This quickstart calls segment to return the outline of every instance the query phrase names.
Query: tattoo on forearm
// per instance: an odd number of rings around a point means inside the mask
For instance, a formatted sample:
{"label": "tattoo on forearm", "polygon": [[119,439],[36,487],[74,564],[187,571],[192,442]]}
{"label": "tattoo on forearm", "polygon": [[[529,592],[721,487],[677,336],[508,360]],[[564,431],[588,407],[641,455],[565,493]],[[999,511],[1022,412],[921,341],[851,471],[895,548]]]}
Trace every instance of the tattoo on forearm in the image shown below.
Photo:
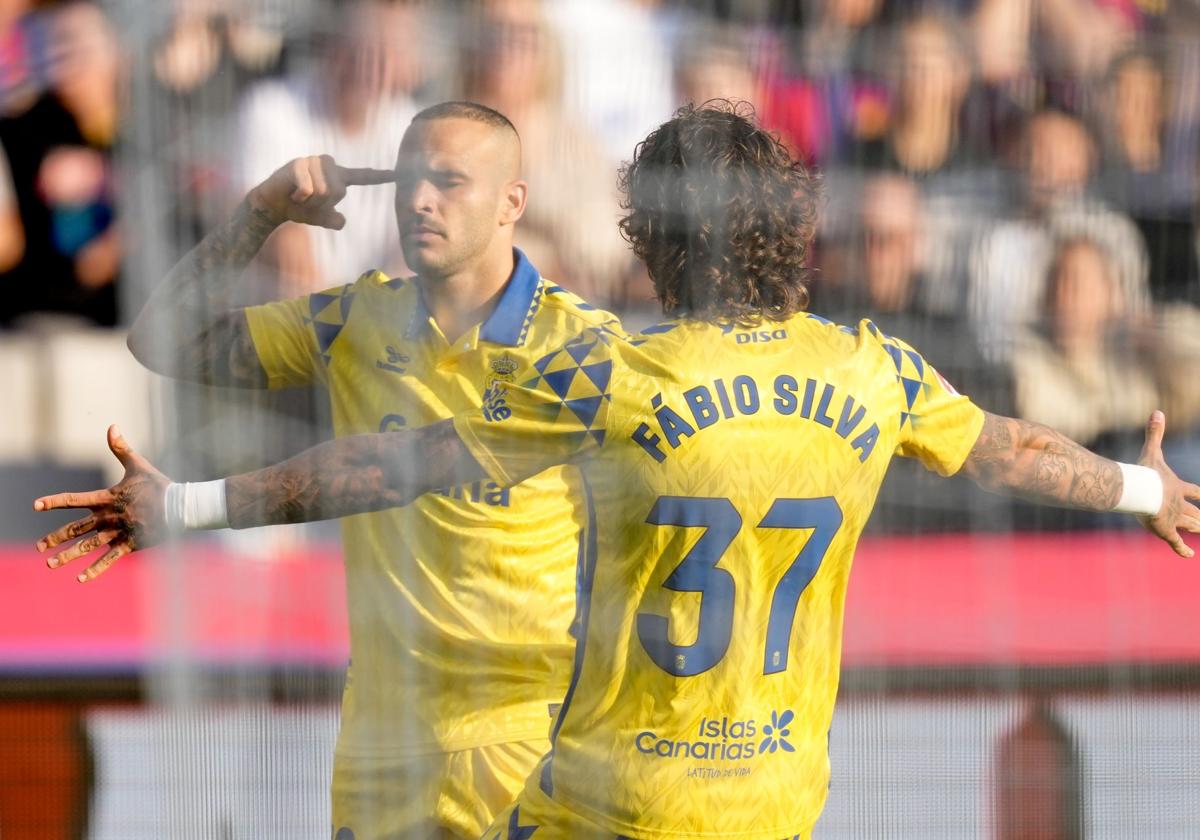
{"label": "tattoo on forearm", "polygon": [[130,346],[144,363],[168,375],[216,384],[262,387],[267,381],[253,347],[245,317],[230,304],[242,273],[278,224],[270,215],[243,202],[232,217],[202,240],[168,274],[153,293],[130,332]]}
{"label": "tattoo on forearm", "polygon": [[239,528],[330,519],[406,505],[422,493],[483,477],[483,472],[458,437],[450,420],[426,427],[396,432],[353,436],[323,443],[279,464],[227,479],[226,488],[227,509],[231,526]]}
{"label": "tattoo on forearm", "polygon": [[1119,499],[1122,483],[1120,470],[1116,463],[1095,454],[1054,430],[1037,423],[988,414],[979,437],[964,465],[964,473],[986,488],[1006,492],[1036,501],[1098,511],[1111,510]]}

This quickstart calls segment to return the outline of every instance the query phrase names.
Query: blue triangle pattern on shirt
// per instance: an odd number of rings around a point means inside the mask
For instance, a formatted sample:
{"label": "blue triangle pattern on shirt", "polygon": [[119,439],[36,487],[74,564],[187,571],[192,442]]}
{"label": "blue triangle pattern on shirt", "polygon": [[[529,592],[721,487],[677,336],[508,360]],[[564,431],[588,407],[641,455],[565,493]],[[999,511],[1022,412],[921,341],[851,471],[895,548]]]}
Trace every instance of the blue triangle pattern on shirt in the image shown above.
{"label": "blue triangle pattern on shirt", "polygon": [[903,357],[899,348],[892,345],[885,344],[883,347],[890,355],[897,371],[898,372],[902,373]]}
{"label": "blue triangle pattern on shirt", "polygon": [[590,429],[594,422],[598,411],[603,400],[601,396],[565,400],[565,404],[575,414],[586,428]]}
{"label": "blue triangle pattern on shirt", "polygon": [[903,386],[908,408],[912,409],[915,403],[916,398],[920,394],[923,384],[921,381],[904,377],[901,379]]}
{"label": "blue triangle pattern on shirt", "polygon": [[355,295],[347,290],[347,292],[343,293],[340,300],[340,313],[343,323],[347,320],[351,307]]}
{"label": "blue triangle pattern on shirt", "polygon": [[605,439],[606,433],[604,429],[598,429],[592,430],[589,433],[600,447],[603,445]]}
{"label": "blue triangle pattern on shirt", "polygon": [[900,428],[903,429],[906,422],[910,421],[913,416],[911,413],[902,411],[901,416]]}
{"label": "blue triangle pattern on shirt", "polygon": [[908,356],[917,372],[917,378],[922,379],[924,378],[924,362],[919,354],[911,350],[905,350],[905,355]]}
{"label": "blue triangle pattern on shirt", "polygon": [[574,367],[543,374],[544,379],[550,387],[560,398],[565,400],[575,376],[579,369]]}
{"label": "blue triangle pattern on shirt", "polygon": [[577,364],[582,364],[594,346],[594,342],[566,346],[565,350]]}
{"label": "blue triangle pattern on shirt", "polygon": [[334,340],[340,332],[342,328],[342,324],[329,324],[318,321],[314,321],[312,325],[318,341],[319,349],[323,352],[328,351]]}
{"label": "blue triangle pattern on shirt", "polygon": [[591,381],[601,393],[606,392],[611,378],[612,368],[612,360],[606,360],[601,362],[588,365],[583,365],[580,369]]}
{"label": "blue triangle pattern on shirt", "polygon": [[544,374],[546,369],[560,351],[555,351],[538,359],[534,364],[535,369],[541,374]]}
{"label": "blue triangle pattern on shirt", "polygon": [[323,293],[314,293],[309,296],[309,306],[310,312],[314,318],[330,304],[336,300],[336,296]]}

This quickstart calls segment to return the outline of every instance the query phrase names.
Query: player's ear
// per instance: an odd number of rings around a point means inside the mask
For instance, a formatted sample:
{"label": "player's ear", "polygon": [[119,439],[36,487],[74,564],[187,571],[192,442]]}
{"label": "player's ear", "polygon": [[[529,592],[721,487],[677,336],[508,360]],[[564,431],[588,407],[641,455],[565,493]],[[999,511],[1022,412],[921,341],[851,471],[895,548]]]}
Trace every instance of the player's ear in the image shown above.
{"label": "player's ear", "polygon": [[519,220],[523,214],[526,206],[528,191],[527,183],[520,180],[510,181],[505,190],[502,202],[500,217],[500,224],[505,225],[513,224]]}

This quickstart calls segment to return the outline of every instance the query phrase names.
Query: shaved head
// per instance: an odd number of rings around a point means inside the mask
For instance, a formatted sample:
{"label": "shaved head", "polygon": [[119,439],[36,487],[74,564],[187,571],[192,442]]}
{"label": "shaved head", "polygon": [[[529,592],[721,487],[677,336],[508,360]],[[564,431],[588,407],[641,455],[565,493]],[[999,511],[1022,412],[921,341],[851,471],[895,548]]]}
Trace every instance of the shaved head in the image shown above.
{"label": "shaved head", "polygon": [[443,119],[461,119],[481,124],[492,129],[496,140],[496,163],[498,174],[507,179],[516,179],[520,177],[522,154],[520,137],[513,123],[502,113],[479,103],[467,101],[448,101],[431,106],[417,113],[413,118],[413,123]]}
{"label": "shaved head", "polygon": [[416,114],[401,142],[396,165],[396,216],[406,263],[427,280],[459,274],[479,261],[511,262],[513,227],[524,211],[528,186],[520,179],[521,151],[519,136],[508,119],[492,109],[470,102],[445,102]]}

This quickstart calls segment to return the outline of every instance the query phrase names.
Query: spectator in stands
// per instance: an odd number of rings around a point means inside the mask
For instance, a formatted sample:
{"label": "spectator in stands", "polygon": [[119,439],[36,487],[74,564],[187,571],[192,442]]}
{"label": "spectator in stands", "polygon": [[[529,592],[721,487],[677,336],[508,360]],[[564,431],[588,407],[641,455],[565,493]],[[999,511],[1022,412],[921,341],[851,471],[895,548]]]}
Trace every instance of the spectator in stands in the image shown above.
{"label": "spectator in stands", "polygon": [[870,168],[886,168],[921,177],[963,168],[982,161],[986,153],[986,137],[977,136],[978,123],[966,109],[971,81],[971,66],[964,35],[955,19],[943,13],[925,12],[907,21],[899,28],[891,73],[894,99],[887,132],[878,139],[861,142],[851,153],[850,162]]}
{"label": "spectator in stands", "polygon": [[1135,0],[1040,0],[1031,7],[1042,43],[1038,58],[1044,75],[1052,79],[1085,80],[1101,76],[1108,67],[1113,57],[1130,44],[1135,37],[1141,16],[1138,6],[1152,6]]}
{"label": "spectator in stands", "polygon": [[1148,303],[1146,254],[1141,237],[1130,219],[1089,194],[1097,154],[1090,133],[1079,119],[1057,110],[1042,110],[1029,120],[1021,149],[1022,193],[1019,206],[1008,218],[994,223],[982,233],[972,254],[968,312],[987,358],[996,363],[1009,361],[1017,330],[1036,321],[1044,295],[1044,285],[1056,239],[1084,235],[1101,243],[1108,254],[1126,306],[1131,313],[1144,313]]}
{"label": "spectator in stands", "polygon": [[561,47],[552,29],[547,25],[540,0],[480,0],[472,20],[477,28],[468,34],[463,62],[463,98],[491,106],[512,119],[522,139],[524,174],[532,194],[516,242],[547,275],[605,309],[620,303],[622,282],[630,267],[631,256],[615,224],[620,214],[616,189],[616,163],[607,158],[584,126],[574,121],[561,107]]}
{"label": "spectator in stands", "polygon": [[149,88],[141,109],[156,114],[150,130],[164,177],[161,196],[170,204],[157,230],[168,253],[185,253],[227,212],[235,176],[230,158],[238,140],[230,111],[252,85],[278,72],[284,61],[284,15],[279,0],[244,5],[228,0],[176,0],[170,26],[154,48],[152,68],[156,85]]}
{"label": "spectator in stands", "polygon": [[793,151],[809,161],[828,162],[845,161],[853,148],[879,141],[887,129],[888,97],[879,56],[885,52],[888,33],[878,22],[883,5],[880,0],[819,0],[811,4],[811,23],[802,31],[794,67],[785,66],[768,75],[766,110],[792,141]]}
{"label": "spectator in stands", "polygon": [[[1200,280],[1192,212],[1195,199],[1200,138],[1195,118],[1190,126],[1169,94],[1162,56],[1142,47],[1119,56],[1111,67],[1106,85],[1102,182],[1106,198],[1129,213],[1146,241],[1150,264],[1150,287],[1156,299],[1200,299]],[[1193,101],[1186,109],[1195,111],[1197,106]]]}
{"label": "spectator in stands", "polygon": [[[1129,434],[1129,443],[1138,443],[1145,416],[1162,404],[1151,362],[1139,351],[1135,339],[1140,329],[1136,315],[1127,308],[1125,295],[1117,276],[1117,266],[1102,244],[1094,239],[1075,237],[1059,241],[1053,251],[1045,293],[1045,320],[1022,331],[1013,358],[1017,415],[1023,418],[1052,425],[1073,439],[1095,447],[1104,435]],[[1184,428],[1183,417],[1173,423]]]}
{"label": "spectator in stands", "polygon": [[701,103],[714,99],[745,100],[760,108],[762,90],[753,65],[748,44],[741,32],[730,26],[719,27],[711,26],[692,28],[681,39],[675,68],[676,98],[680,103]]}
{"label": "spectator in stands", "polygon": [[764,76],[756,65],[756,58],[761,61],[765,43],[737,25],[693,21],[683,32],[679,40],[675,70],[676,98],[680,104],[690,102],[699,104],[712,99],[743,100],[752,103],[762,124],[776,133],[793,154],[808,162],[817,160],[827,145],[828,116],[820,91],[811,81],[775,70]]}
{"label": "spectator in stands", "polygon": [[118,81],[119,55],[114,33],[99,7],[89,2],[72,2],[53,10],[49,19],[48,74],[49,89],[25,112],[0,120],[0,141],[8,157],[25,235],[24,258],[0,279],[8,291],[0,304],[0,324],[31,312],[56,312],[74,314],[106,326],[117,322],[115,283],[121,263],[121,246],[115,222],[112,163],[112,149],[118,130]]}
{"label": "spectator in stands", "polygon": [[282,13],[272,18],[270,8],[257,5],[249,11],[235,3],[186,0],[178,5],[170,29],[155,51],[154,70],[156,78],[168,89],[180,95],[191,94],[203,88],[223,69],[233,76],[255,75],[276,67],[283,51]]}
{"label": "spectator in stands", "polygon": [[[396,147],[415,110],[412,96],[421,80],[423,7],[420,3],[383,0],[353,0],[348,4],[325,6],[317,63],[281,81],[264,81],[247,92],[239,116],[240,190],[246,190],[265,179],[284,159],[327,153],[349,166],[389,168],[394,165]],[[345,275],[350,266],[372,265],[399,274],[403,266],[394,219],[392,189],[351,190],[340,207],[348,222],[340,232],[286,224],[271,238],[259,260],[268,267],[274,287],[258,291],[259,298],[292,297],[353,280]]]}
{"label": "spectator in stands", "polygon": [[861,193],[856,234],[844,244],[846,255],[841,262],[847,279],[839,290],[827,290],[817,300],[816,312],[842,323],[857,323],[859,318],[868,317],[887,334],[894,335],[917,347],[955,386],[991,411],[1006,413],[1011,402],[1006,370],[987,364],[977,350],[977,342],[964,319],[941,313],[938,308],[924,304],[925,268],[931,248],[936,245],[929,236],[927,217],[919,188],[911,178],[895,174],[884,174],[868,179]]}

